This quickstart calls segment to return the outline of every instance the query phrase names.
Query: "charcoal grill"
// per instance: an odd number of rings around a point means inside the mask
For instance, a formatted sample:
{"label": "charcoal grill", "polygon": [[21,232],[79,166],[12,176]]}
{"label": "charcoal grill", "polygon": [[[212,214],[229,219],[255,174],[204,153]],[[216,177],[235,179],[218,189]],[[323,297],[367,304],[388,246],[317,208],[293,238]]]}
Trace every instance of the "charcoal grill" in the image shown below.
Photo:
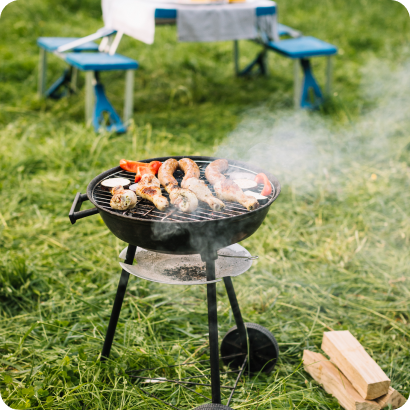
{"label": "charcoal grill", "polygon": [[[276,363],[279,352],[275,338],[268,330],[259,325],[243,321],[231,278],[246,271],[250,266],[238,273],[229,272],[216,278],[216,259],[229,257],[229,246],[245,239],[250,236],[259,228],[273,203],[280,194],[280,184],[276,178],[258,167],[237,161],[229,161],[229,168],[226,173],[243,172],[255,175],[262,172],[266,174],[272,186],[272,193],[260,207],[250,212],[238,203],[225,203],[226,207],[220,211],[212,211],[207,205],[200,202],[198,209],[192,214],[185,214],[172,207],[163,212],[156,209],[149,201],[139,198],[137,205],[134,209],[126,211],[113,210],[110,205],[111,194],[101,189],[101,181],[114,177],[122,177],[134,180],[135,174],[116,167],[104,172],[93,179],[88,186],[86,194],[77,193],[69,214],[72,225],[79,219],[99,213],[107,226],[116,237],[129,244],[123,252],[125,259],[121,265],[122,271],[101,355],[103,360],[109,357],[112,344],[130,273],[141,278],[158,282],[177,284],[207,284],[207,293],[210,357],[212,396],[212,403],[201,406],[197,409],[230,409],[221,404],[221,391],[219,366],[216,282],[222,279],[225,285],[236,324],[225,336],[221,344],[221,352],[224,363],[233,369],[240,368],[239,374],[228,403],[247,363],[250,372],[272,371]],[[199,280],[197,275],[185,276],[183,281],[154,280],[158,275],[150,275],[142,271],[140,265],[132,266],[135,257],[138,261],[138,255],[142,255],[141,251],[165,254],[180,255],[181,260],[191,260],[192,265],[205,270],[205,277]],[[217,158],[198,156],[189,156],[199,166],[201,173],[200,178],[208,184],[205,175],[205,167]],[[96,208],[81,211],[81,204],[88,199]],[[141,161],[144,162],[159,161],[163,162],[170,157],[161,157]],[[183,177],[182,171],[177,170],[174,175],[179,183]],[[259,194],[264,186],[258,186],[256,190]],[[169,196],[163,189],[163,196]],[[233,257],[244,258],[239,254]],[[212,192],[214,187],[208,185]],[[184,158],[175,156],[177,160]]]}

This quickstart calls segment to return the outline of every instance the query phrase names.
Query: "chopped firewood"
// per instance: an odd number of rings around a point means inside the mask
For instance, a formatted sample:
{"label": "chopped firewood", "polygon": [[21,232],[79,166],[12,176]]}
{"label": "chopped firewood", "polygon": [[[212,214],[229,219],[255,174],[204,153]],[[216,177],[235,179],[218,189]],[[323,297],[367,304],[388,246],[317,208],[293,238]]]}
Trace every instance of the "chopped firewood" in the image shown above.
{"label": "chopped firewood", "polygon": [[331,360],[347,378],[362,397],[369,400],[375,399],[387,394],[390,386],[390,380],[378,364],[374,361],[355,337],[348,331],[335,331],[331,332],[324,332],[322,350],[329,356]]}
{"label": "chopped firewood", "polygon": [[303,360],[304,368],[317,382],[323,386],[327,393],[331,394],[337,399],[341,406],[347,410],[380,410],[380,405],[376,402],[363,399],[346,378],[326,357],[321,354],[312,352],[304,349]]}
{"label": "chopped firewood", "polygon": [[385,395],[375,400],[380,406],[382,409],[391,405],[392,409],[398,409],[402,407],[406,402],[406,398],[390,386],[388,393]]}

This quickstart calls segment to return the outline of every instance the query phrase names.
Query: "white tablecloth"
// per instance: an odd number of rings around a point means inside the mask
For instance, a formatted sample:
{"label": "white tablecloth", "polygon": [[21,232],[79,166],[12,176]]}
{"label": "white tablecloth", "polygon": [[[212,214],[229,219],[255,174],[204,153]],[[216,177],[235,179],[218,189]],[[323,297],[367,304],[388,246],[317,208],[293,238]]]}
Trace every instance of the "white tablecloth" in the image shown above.
{"label": "white tablecloth", "polygon": [[255,0],[245,3],[196,5],[180,4],[169,1],[137,0],[102,0],[103,15],[105,26],[117,30],[146,43],[153,44],[155,32],[155,9],[177,9],[177,28],[179,41],[216,41],[250,39],[256,38],[258,34],[258,25],[268,31],[268,36],[271,37],[275,26],[274,22],[275,16],[270,14],[256,18],[256,7],[272,7],[276,4],[268,0]]}

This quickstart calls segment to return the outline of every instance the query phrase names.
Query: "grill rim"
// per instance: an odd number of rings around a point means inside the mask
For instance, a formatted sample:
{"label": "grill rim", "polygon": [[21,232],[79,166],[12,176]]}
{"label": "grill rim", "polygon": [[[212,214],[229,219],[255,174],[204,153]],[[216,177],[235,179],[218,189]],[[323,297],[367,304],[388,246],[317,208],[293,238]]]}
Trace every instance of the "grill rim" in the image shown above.
{"label": "grill rim", "polygon": [[[201,224],[219,221],[232,221],[236,219],[241,220],[245,219],[265,210],[265,208],[269,208],[278,197],[281,191],[281,186],[277,178],[268,172],[259,167],[240,161],[227,159],[229,164],[235,166],[242,167],[244,171],[250,171],[265,174],[275,189],[275,194],[267,203],[252,211],[248,211],[240,215],[230,216],[209,221],[200,220],[186,221],[179,221],[143,219],[138,217],[120,214],[111,209],[103,207],[96,202],[93,197],[93,193],[99,182],[113,174],[122,170],[120,165],[105,171],[91,180],[87,187],[87,196],[91,203],[97,208],[99,212],[105,212],[122,219],[136,221],[140,223],[155,224]],[[163,162],[171,158],[178,160],[185,158],[189,158],[196,162],[197,161],[214,161],[218,159],[222,159],[221,157],[199,156],[168,156],[139,160],[139,162],[148,163],[152,161],[159,161]]]}

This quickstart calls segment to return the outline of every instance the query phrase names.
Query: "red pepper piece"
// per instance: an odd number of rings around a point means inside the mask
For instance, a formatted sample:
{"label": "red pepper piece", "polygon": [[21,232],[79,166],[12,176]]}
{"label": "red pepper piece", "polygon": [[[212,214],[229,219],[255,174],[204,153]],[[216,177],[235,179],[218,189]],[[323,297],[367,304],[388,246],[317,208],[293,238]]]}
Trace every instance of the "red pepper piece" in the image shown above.
{"label": "red pepper piece", "polygon": [[138,171],[138,167],[142,165],[143,166],[149,165],[148,164],[140,162],[135,161],[131,161],[123,159],[121,159],[120,162],[120,167],[123,169],[127,171],[136,173]]}
{"label": "red pepper piece", "polygon": [[148,165],[150,164],[146,164],[143,166],[139,166],[135,177],[135,183],[139,182],[144,174],[146,174],[155,175],[155,171]]}
{"label": "red pepper piece", "polygon": [[158,161],[153,161],[149,163],[150,166],[153,171],[155,171],[155,173],[156,175],[158,171],[162,164],[162,162]]}
{"label": "red pepper piece", "polygon": [[264,184],[264,187],[261,193],[261,195],[265,196],[269,196],[272,192],[272,189],[271,184],[268,178],[264,173],[259,173],[261,174],[256,175],[254,179],[255,182],[259,184]]}
{"label": "red pepper piece", "polygon": [[127,171],[136,173],[135,182],[139,182],[144,174],[156,175],[159,169],[162,164],[160,161],[151,161],[150,163],[146,163],[121,159],[120,162],[120,167]]}

